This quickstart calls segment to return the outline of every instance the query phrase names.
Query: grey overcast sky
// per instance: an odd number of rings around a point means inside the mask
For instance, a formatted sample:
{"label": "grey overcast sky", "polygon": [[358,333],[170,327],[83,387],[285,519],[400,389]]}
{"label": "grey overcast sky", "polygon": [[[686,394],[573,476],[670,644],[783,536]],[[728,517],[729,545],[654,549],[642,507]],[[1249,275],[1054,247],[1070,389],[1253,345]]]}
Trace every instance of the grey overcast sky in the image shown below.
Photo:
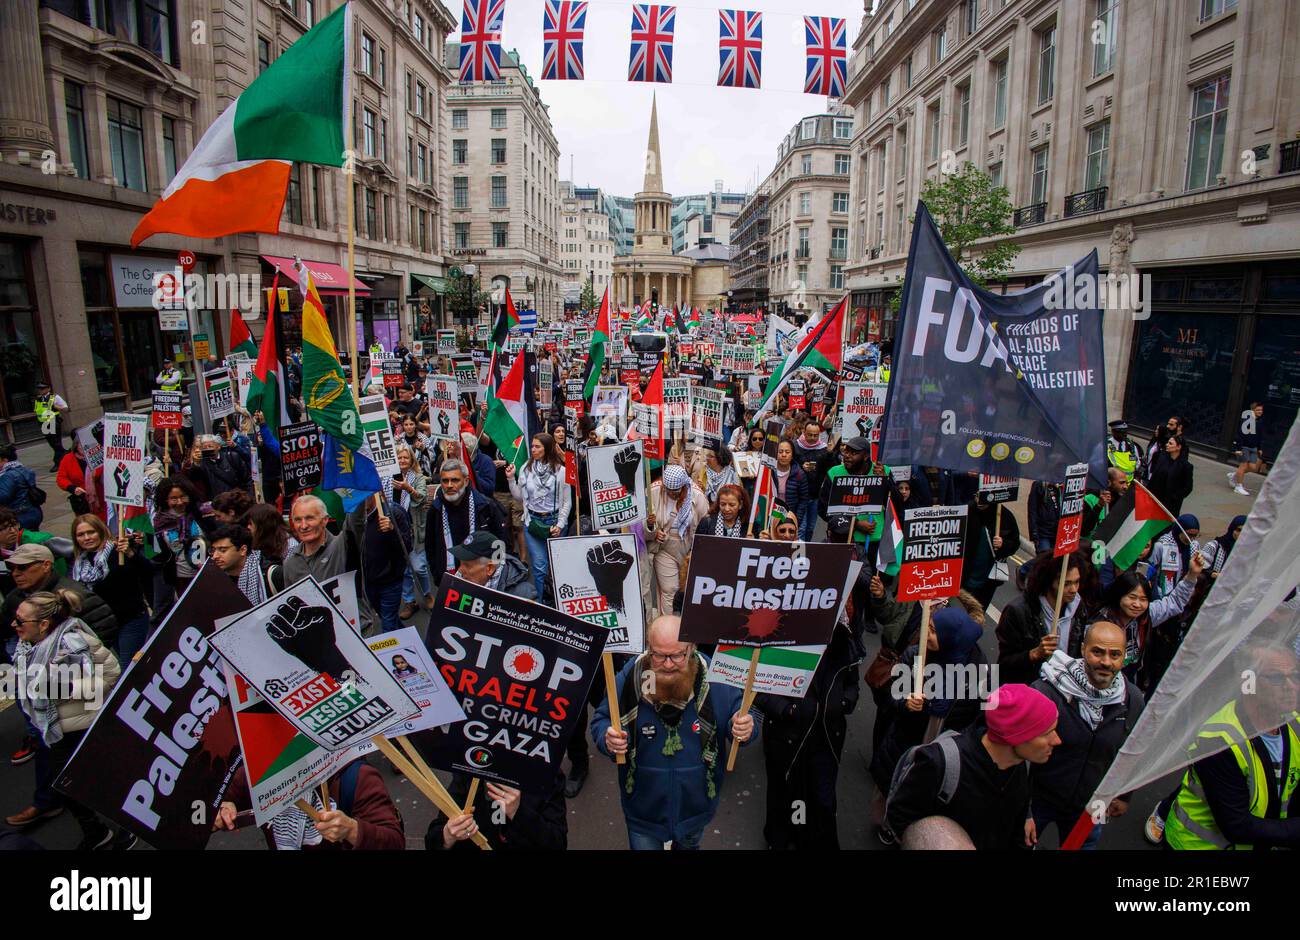
{"label": "grey overcast sky", "polygon": [[[802,18],[805,14],[845,18],[849,56],[864,13],[863,0],[769,0],[725,6],[677,5],[672,84],[627,82],[633,3],[589,0],[584,47],[585,81],[541,81],[543,0],[507,0],[503,28],[503,49],[516,49],[546,102],[561,151],[559,172],[562,180],[572,177],[578,185],[600,186],[612,194],[631,196],[641,189],[652,92],[658,95],[659,128],[666,190],[676,195],[709,191],[719,179],[727,191],[748,191],[772,169],[779,141],[803,116],[825,112],[826,98],[803,93],[805,44]],[[762,88],[755,90],[717,87],[719,7],[763,12]],[[461,3],[447,0],[457,18]]]}

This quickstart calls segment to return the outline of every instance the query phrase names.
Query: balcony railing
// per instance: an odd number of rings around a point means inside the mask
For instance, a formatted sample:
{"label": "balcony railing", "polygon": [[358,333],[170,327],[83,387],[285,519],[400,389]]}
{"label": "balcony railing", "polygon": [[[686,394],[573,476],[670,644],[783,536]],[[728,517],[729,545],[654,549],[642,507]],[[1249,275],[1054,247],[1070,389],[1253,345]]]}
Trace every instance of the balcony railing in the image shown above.
{"label": "balcony railing", "polygon": [[810,249],[804,248],[796,249],[795,256],[796,260],[806,260],[810,258]]}
{"label": "balcony railing", "polygon": [[1103,211],[1106,206],[1107,187],[1099,187],[1066,196],[1064,207],[1064,217],[1069,217]]}
{"label": "balcony railing", "polygon": [[1028,225],[1039,224],[1045,221],[1047,206],[1047,202],[1041,202],[1016,209],[1013,218],[1013,223],[1017,228]]}
{"label": "balcony railing", "polygon": [[833,261],[843,261],[847,259],[847,250],[842,250],[832,249],[829,254],[830,260]]}
{"label": "balcony railing", "polygon": [[874,260],[879,258],[882,250],[882,246],[872,246],[869,251],[870,259]]}
{"label": "balcony railing", "polygon": [[1282,142],[1279,147],[1279,165],[1278,174],[1284,174],[1300,171],[1300,139]]}

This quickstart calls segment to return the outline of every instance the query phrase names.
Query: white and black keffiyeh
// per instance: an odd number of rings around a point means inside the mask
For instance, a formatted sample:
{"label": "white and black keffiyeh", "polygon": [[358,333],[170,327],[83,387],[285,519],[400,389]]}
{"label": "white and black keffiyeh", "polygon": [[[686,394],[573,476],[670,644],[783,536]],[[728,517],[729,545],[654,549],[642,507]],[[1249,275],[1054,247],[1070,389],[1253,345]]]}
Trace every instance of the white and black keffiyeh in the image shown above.
{"label": "white and black keffiyeh", "polygon": [[254,607],[262,603],[267,599],[266,585],[261,570],[261,550],[250,550],[242,570],[237,580],[237,586]]}
{"label": "white and black keffiyeh", "polygon": [[[270,824],[276,851],[299,851],[305,846],[315,846],[321,843],[322,837],[305,812],[294,805],[273,818]],[[302,798],[307,801],[318,811],[336,807],[332,799],[330,807],[323,807],[318,788],[314,787]]]}
{"label": "white and black keffiyeh", "polygon": [[713,535],[718,536],[739,537],[741,534],[741,523],[738,516],[736,520],[731,526],[726,525],[721,514],[716,517]]}
{"label": "white and black keffiyeh", "polygon": [[108,568],[110,553],[115,550],[114,543],[106,541],[100,549],[93,553],[85,552],[79,553],[73,564],[72,579],[88,587],[105,579],[108,575]]}
{"label": "white and black keffiyeh", "polygon": [[1083,660],[1069,657],[1064,651],[1056,650],[1041,668],[1041,676],[1050,683],[1066,698],[1077,702],[1081,716],[1093,731],[1100,725],[1105,707],[1123,702],[1126,694],[1126,683],[1123,675],[1116,675],[1109,689],[1098,689],[1089,682]]}
{"label": "white and black keffiyeh", "polygon": [[[444,549],[446,554],[445,571],[453,571],[457,565],[451,550],[455,544],[452,537],[449,521],[449,511],[453,504],[448,503],[444,500],[442,508],[442,525],[444,541]],[[473,537],[476,531],[476,514],[473,493],[468,490],[464,492],[463,499],[468,502],[468,524],[467,535],[463,544],[467,544]]]}

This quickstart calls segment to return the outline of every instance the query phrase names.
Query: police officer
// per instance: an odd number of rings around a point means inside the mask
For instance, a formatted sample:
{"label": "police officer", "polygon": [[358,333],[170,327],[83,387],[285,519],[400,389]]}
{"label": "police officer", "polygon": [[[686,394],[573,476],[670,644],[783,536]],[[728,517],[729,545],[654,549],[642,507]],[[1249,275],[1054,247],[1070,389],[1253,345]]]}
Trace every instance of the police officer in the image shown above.
{"label": "police officer", "polygon": [[37,395],[34,401],[34,410],[43,435],[54,451],[52,471],[57,471],[60,462],[67,452],[63,445],[63,435],[62,430],[63,414],[69,410],[68,404],[61,396],[52,393],[50,385],[43,381],[36,384]]}
{"label": "police officer", "polygon": [[156,377],[155,381],[161,391],[168,391],[175,392],[182,390],[183,380],[183,374],[176,366],[172,359],[165,359],[161,370]]}
{"label": "police officer", "polygon": [[1123,471],[1130,484],[1141,463],[1141,452],[1137,445],[1128,437],[1129,426],[1121,419],[1109,422],[1110,434],[1107,440],[1107,455],[1109,465]]}

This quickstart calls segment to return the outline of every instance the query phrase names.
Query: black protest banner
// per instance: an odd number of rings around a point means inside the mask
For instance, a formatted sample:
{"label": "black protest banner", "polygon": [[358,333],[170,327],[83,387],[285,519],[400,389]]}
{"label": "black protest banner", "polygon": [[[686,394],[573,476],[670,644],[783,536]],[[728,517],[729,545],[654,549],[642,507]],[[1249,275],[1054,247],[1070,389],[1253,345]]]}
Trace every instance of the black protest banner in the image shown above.
{"label": "black protest banner", "polygon": [[918,203],[895,338],[880,459],[887,464],[921,465],[1042,480],[1062,479],[1069,464],[1092,461],[1103,469],[1107,422],[1101,299],[1106,280],[1099,277],[1097,251],[1028,290],[1000,296],[973,285],[947,251],[925,203]]}
{"label": "black protest banner", "polygon": [[989,474],[979,474],[979,492],[984,495],[985,501],[990,503],[1013,502],[1018,499],[1019,491],[1019,478],[1014,476],[1001,476]]}
{"label": "black protest banner", "polygon": [[215,619],[247,610],[250,604],[228,576],[211,562],[205,565],[113,689],[73,755],[56,780],[56,789],[126,828],[158,849],[202,849],[207,843],[216,813],[242,760],[219,654],[208,642]]}
{"label": "black protest banner", "polygon": [[700,644],[722,643],[754,647],[828,643],[847,589],[853,550],[849,545],[818,543],[789,543],[766,540],[697,535],[692,546],[679,639]]}
{"label": "black protest banner", "polygon": [[1084,496],[1089,467],[1087,463],[1078,463],[1067,468],[1054,547],[1054,556],[1058,557],[1069,554],[1078,549],[1081,539],[1081,520],[1084,503]]}
{"label": "black protest banner", "polygon": [[319,427],[312,421],[284,426],[281,430],[281,455],[284,495],[288,497],[310,490],[320,485],[322,477],[322,456],[323,450]]}
{"label": "black protest banner", "polygon": [[827,511],[828,515],[841,514],[858,514],[869,513],[876,514],[882,512],[888,492],[888,478],[880,474],[845,474],[830,479],[830,490]]}
{"label": "black protest banner", "polygon": [[435,664],[464,709],[467,720],[421,735],[421,748],[432,766],[449,771],[466,773],[514,786],[531,793],[550,792],[571,735],[585,716],[585,703],[609,631],[548,607],[485,588],[449,574],[442,579],[425,641]]}
{"label": "black protest banner", "polygon": [[903,553],[897,591],[898,601],[912,601],[942,598],[956,595],[960,587],[963,551],[967,521],[967,506],[936,506],[905,510],[903,524]]}

